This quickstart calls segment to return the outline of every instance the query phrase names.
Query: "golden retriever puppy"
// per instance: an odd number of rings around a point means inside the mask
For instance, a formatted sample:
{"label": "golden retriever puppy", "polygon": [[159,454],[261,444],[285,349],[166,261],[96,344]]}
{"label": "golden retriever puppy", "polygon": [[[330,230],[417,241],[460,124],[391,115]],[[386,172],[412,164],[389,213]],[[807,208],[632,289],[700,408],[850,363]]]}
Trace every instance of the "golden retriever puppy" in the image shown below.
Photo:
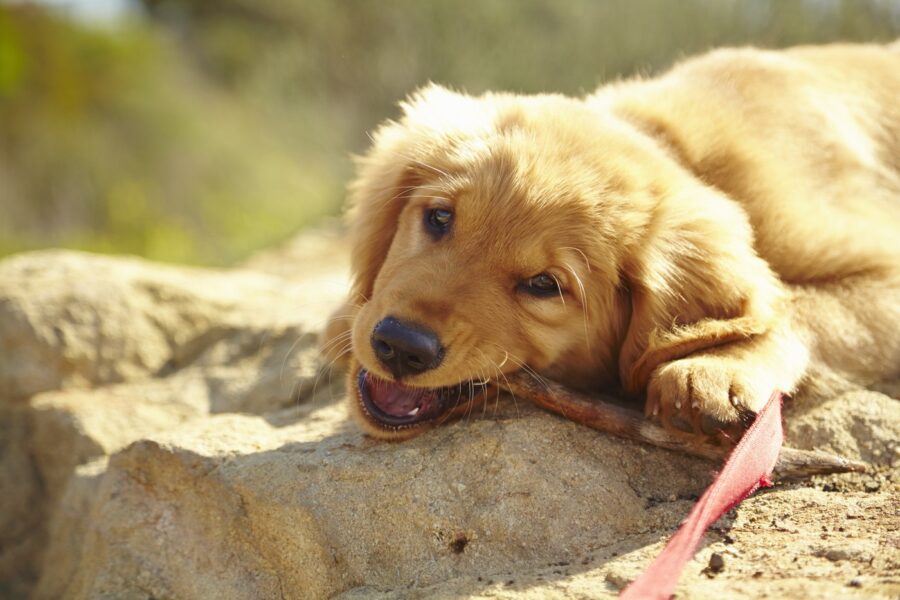
{"label": "golden retriever puppy", "polygon": [[704,432],[727,428],[762,406],[775,388],[793,393],[815,366],[862,385],[900,376],[900,45],[839,45],[772,51],[727,48],[684,62],[660,77],[610,83],[586,98],[492,93],[472,98],[431,84],[402,105],[403,118],[381,125],[351,187],[353,292],[326,332],[326,346],[351,338],[351,403],[369,432],[384,438],[407,438],[478,402],[483,383],[522,368],[582,390],[616,389],[646,397],[645,411],[671,429]]}

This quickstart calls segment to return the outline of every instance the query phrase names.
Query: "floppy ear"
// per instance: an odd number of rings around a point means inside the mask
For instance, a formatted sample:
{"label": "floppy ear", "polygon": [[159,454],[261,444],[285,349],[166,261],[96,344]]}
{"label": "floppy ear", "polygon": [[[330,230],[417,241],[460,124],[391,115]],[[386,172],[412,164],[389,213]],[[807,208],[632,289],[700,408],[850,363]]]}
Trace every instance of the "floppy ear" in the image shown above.
{"label": "floppy ear", "polygon": [[411,167],[412,135],[403,124],[390,121],[380,127],[373,137],[373,143],[366,155],[356,158],[357,176],[348,186],[349,204],[347,214],[351,244],[351,286],[346,302],[332,313],[325,326],[320,343],[320,351],[332,362],[344,362],[350,357],[345,349],[354,318],[359,308],[371,295],[374,283],[392,243],[399,214],[416,183],[417,176]]}
{"label": "floppy ear", "polygon": [[354,245],[351,256],[353,279],[351,301],[363,302],[371,295],[374,282],[392,243],[397,219],[414,188],[422,183],[425,177],[444,173],[435,163],[434,150],[440,147],[449,147],[472,132],[490,127],[491,117],[478,100],[432,83],[418,90],[401,104],[404,115],[400,122],[390,121],[380,127],[373,137],[373,145],[367,154],[357,159],[357,177],[349,186],[351,234]]}
{"label": "floppy ear", "polygon": [[390,122],[381,127],[374,137],[373,146],[366,155],[357,159],[357,178],[349,185],[350,207],[348,213],[352,243],[351,260],[352,279],[350,302],[357,304],[367,301],[371,294],[376,279],[393,240],[399,215],[416,185],[418,177],[412,165],[412,134],[400,123]]}
{"label": "floppy ear", "polygon": [[697,351],[763,333],[772,328],[779,312],[777,307],[782,291],[780,283],[765,261],[758,256],[753,247],[752,231],[746,213],[733,201],[716,191],[698,184],[690,184],[688,188],[661,198],[643,240],[632,247],[624,269],[631,290],[632,316],[619,360],[621,380],[627,392],[638,393],[645,389],[651,374],[659,365]]}
{"label": "floppy ear", "polygon": [[351,287],[346,301],[330,315],[321,337],[320,350],[328,360],[341,363],[349,358],[346,347],[353,321],[359,308],[371,295],[374,284],[394,237],[396,224],[403,207],[416,184],[417,175],[409,165],[409,137],[404,126],[394,122],[388,122],[379,129],[373,139],[373,146],[367,154],[357,159],[357,177],[349,186],[350,203],[348,213],[351,244]]}
{"label": "floppy ear", "polygon": [[398,218],[409,197],[426,176],[441,172],[426,155],[436,148],[478,125],[486,127],[486,118],[479,109],[476,99],[431,84],[415,92],[406,102],[401,103],[403,117],[399,122],[389,121],[381,126],[374,135],[370,150],[356,160],[357,174],[349,187],[349,209],[348,214],[351,243],[351,288],[347,301],[331,315],[322,337],[322,351],[329,359],[340,360],[341,339],[348,331],[358,307],[370,298],[376,280],[393,241]]}

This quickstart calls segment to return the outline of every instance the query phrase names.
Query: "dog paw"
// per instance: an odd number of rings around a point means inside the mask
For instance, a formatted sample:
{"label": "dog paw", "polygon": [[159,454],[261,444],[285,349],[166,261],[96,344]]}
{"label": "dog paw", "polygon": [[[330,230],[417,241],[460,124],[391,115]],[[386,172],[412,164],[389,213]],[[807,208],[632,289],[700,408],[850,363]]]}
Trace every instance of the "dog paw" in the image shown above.
{"label": "dog paw", "polygon": [[658,418],[664,427],[671,431],[699,434],[721,438],[725,441],[736,441],[753,420],[757,411],[762,409],[775,387],[771,377],[741,361],[715,356],[702,356],[682,359],[665,364],[656,370],[649,384],[645,412],[650,418]]}

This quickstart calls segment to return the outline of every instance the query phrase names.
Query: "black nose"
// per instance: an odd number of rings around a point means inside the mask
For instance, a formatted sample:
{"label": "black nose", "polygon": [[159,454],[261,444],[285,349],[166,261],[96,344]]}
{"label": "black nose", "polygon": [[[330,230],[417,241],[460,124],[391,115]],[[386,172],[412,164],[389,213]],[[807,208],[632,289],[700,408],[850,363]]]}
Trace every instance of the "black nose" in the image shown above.
{"label": "black nose", "polygon": [[389,315],[375,326],[371,339],[371,343],[376,355],[383,365],[398,379],[408,375],[414,375],[435,368],[443,358],[444,350],[437,335],[427,328],[415,323],[402,321]]}

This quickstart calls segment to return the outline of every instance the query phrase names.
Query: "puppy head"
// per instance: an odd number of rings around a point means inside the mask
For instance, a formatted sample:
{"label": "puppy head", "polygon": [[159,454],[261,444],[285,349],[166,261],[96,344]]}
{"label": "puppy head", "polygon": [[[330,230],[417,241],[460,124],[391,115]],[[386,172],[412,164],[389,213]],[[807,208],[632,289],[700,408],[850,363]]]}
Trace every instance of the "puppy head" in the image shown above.
{"label": "puppy head", "polygon": [[[705,341],[663,336],[659,332],[707,319],[725,322],[764,304],[752,290],[771,288],[772,275],[753,252],[750,227],[740,209],[688,175],[651,140],[582,101],[556,96],[488,95],[473,99],[432,85],[403,105],[404,117],[379,129],[370,152],[359,161],[359,175],[351,187],[353,251],[351,399],[362,424],[376,436],[398,439],[413,436],[482,400],[483,383],[519,369],[530,369],[574,387],[595,388],[619,380],[638,393],[655,365],[674,356],[652,340],[671,340],[673,348],[701,349]],[[725,326],[711,328],[720,335]]]}
{"label": "puppy head", "polygon": [[371,152],[360,160],[358,180],[351,186],[355,317],[352,329],[353,365],[349,381],[360,417],[369,431],[382,437],[409,437],[480,400],[483,382],[525,367],[585,388],[614,378],[616,341],[624,330],[618,305],[624,300],[618,282],[618,245],[613,242],[615,228],[597,200],[619,192],[618,182],[598,177],[585,141],[585,128],[594,129],[596,121],[578,101],[555,96],[525,98],[503,95],[473,98],[430,86],[404,105],[404,119],[386,125],[376,134]]}

